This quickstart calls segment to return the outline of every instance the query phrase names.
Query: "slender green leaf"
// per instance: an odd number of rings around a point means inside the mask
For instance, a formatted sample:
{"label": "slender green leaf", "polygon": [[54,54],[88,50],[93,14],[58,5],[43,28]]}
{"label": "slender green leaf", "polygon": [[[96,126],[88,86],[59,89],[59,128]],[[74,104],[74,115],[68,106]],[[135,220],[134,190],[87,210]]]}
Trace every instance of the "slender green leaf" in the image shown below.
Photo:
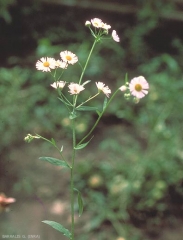
{"label": "slender green leaf", "polygon": [[98,110],[98,107],[86,106],[81,106],[75,109],[78,111],[94,111]]}
{"label": "slender green leaf", "polygon": [[60,150],[60,152],[63,152],[63,145]]}
{"label": "slender green leaf", "polygon": [[54,139],[52,138],[51,137],[51,142],[52,142],[55,147],[56,145],[56,143]]}
{"label": "slender green leaf", "polygon": [[46,161],[54,165],[59,166],[68,167],[69,169],[69,166],[65,161],[50,157],[41,157],[38,159],[45,161]]}
{"label": "slender green leaf", "polygon": [[105,97],[103,105],[103,112],[105,109],[108,101],[107,97]]}
{"label": "slender green leaf", "polygon": [[83,86],[89,83],[90,82],[92,81],[90,80],[85,81],[82,85]]}
{"label": "slender green leaf", "polygon": [[79,217],[82,215],[83,211],[83,200],[81,194],[81,193],[78,189],[74,188],[75,192],[76,190],[78,194],[78,201],[79,213]]}
{"label": "slender green leaf", "polygon": [[56,222],[47,220],[43,220],[45,221],[41,221],[46,224],[47,224],[58,231],[62,233],[64,233],[62,234],[70,239],[71,239],[71,234],[69,230],[65,228],[60,224]]}
{"label": "slender green leaf", "polygon": [[88,141],[87,143],[85,143],[78,145],[73,149],[78,150],[82,149],[88,145]]}
{"label": "slender green leaf", "polygon": [[79,213],[79,217],[82,215],[83,211],[83,200],[81,195],[79,191],[78,194],[78,199]]}
{"label": "slender green leaf", "polygon": [[85,148],[89,143],[93,137],[87,142],[79,145],[77,145],[73,148],[76,150],[79,150]]}
{"label": "slender green leaf", "polygon": [[96,112],[100,118],[101,115],[101,112],[97,110]]}

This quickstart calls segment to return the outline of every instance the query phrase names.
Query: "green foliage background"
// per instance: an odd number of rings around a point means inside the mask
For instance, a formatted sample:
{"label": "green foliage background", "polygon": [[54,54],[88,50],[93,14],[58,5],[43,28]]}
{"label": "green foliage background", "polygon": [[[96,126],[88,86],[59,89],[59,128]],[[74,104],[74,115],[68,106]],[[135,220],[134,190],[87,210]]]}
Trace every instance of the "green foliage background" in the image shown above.
{"label": "green foliage background", "polygon": [[[121,38],[121,45],[115,44],[107,41],[98,45],[89,65],[86,75],[86,80],[103,81],[113,90],[124,84],[124,76],[128,72],[129,79],[143,74],[150,84],[150,94],[137,105],[127,102],[121,95],[117,95],[117,100],[109,107],[109,111],[101,124],[102,131],[109,133],[97,143],[100,151],[104,153],[102,162],[96,166],[89,158],[78,166],[76,181],[80,190],[84,192],[86,199],[86,207],[93,215],[97,216],[91,225],[90,232],[109,220],[118,232],[117,224],[122,223],[126,224],[130,221],[136,225],[146,224],[149,229],[156,228],[165,216],[180,216],[182,212],[183,188],[183,152],[182,125],[183,115],[182,106],[183,98],[182,91],[183,87],[182,68],[183,38],[177,29],[172,35],[166,32],[163,40],[158,37],[158,33],[164,29],[168,31],[169,20],[162,19],[162,15],[169,13],[175,8],[169,0],[165,1],[137,1],[133,4],[139,10],[132,16],[115,16],[97,12],[98,17],[115,27]],[[92,42],[90,34],[84,23],[88,16],[94,17],[92,11],[88,10],[88,15],[80,9],[76,12],[73,8],[56,9],[52,6],[49,13],[47,5],[31,1],[6,1],[5,10],[0,12],[3,35],[7,40],[11,37],[9,32],[20,19],[24,20],[22,32],[14,35],[16,48],[10,53],[7,49],[2,53],[0,75],[0,126],[1,144],[0,149],[4,154],[4,149],[11,149],[14,145],[21,144],[24,137],[28,132],[36,132],[50,136],[56,131],[61,132],[64,137],[70,138],[70,128],[68,120],[66,111],[56,98],[54,90],[50,89],[51,78],[48,74],[44,74],[35,70],[35,63],[41,56],[48,56],[59,57],[59,52],[66,49],[75,52],[78,56],[81,62],[84,62]],[[79,123],[78,137],[89,127],[88,123],[94,121],[95,115],[85,115]],[[79,76],[80,70],[78,66],[73,66],[64,77],[73,81]],[[121,131],[123,136],[116,137],[116,133],[108,130],[114,126]],[[94,186],[90,183],[91,178],[96,175],[100,181],[98,185]],[[93,201],[102,209],[105,203],[105,212],[97,210],[93,213]],[[123,235],[136,239],[126,225]],[[93,104],[101,105],[101,98],[97,98]],[[178,28],[179,23],[174,22],[174,26]],[[4,5],[5,1],[1,0],[0,4]],[[8,42],[4,47],[8,47]],[[63,11],[61,15],[59,11]]]}

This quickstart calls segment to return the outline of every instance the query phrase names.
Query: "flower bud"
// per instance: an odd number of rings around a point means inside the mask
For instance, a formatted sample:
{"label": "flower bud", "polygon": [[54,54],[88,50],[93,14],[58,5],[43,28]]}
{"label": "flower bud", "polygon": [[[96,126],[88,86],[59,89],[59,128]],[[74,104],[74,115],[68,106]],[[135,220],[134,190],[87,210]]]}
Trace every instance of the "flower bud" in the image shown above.
{"label": "flower bud", "polygon": [[124,96],[126,100],[129,100],[131,95],[129,93],[125,93]]}
{"label": "flower bud", "polygon": [[128,88],[124,85],[119,88],[122,92],[125,92],[127,89]]}
{"label": "flower bud", "polygon": [[31,134],[27,134],[27,136],[23,139],[27,142],[30,143],[34,138]]}
{"label": "flower bud", "polygon": [[91,22],[87,20],[85,23],[85,26],[90,26],[91,24]]}
{"label": "flower bud", "polygon": [[29,143],[34,139],[36,139],[34,138],[38,139],[41,137],[30,135],[32,134],[27,134],[27,135],[24,139],[25,141]]}
{"label": "flower bud", "polygon": [[139,103],[140,99],[138,98],[134,98],[134,100],[133,100],[135,104]]}

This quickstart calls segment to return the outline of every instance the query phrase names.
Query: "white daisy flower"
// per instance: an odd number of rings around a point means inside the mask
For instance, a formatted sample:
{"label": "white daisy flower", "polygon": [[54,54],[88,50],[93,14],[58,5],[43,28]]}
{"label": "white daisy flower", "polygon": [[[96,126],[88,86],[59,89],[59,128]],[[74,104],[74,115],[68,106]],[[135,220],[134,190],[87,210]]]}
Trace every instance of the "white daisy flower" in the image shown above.
{"label": "white daisy flower", "polygon": [[142,76],[137,77],[133,78],[129,84],[129,87],[131,94],[137,98],[142,98],[147,94],[148,94],[149,85],[145,78]]}
{"label": "white daisy flower", "polygon": [[97,28],[101,28],[103,23],[101,19],[97,18],[93,18],[95,19],[91,19],[91,22],[93,26]]}
{"label": "white daisy flower", "polygon": [[53,58],[46,57],[42,57],[41,59],[36,62],[36,66],[37,70],[40,70],[44,72],[49,72],[52,70],[50,69],[55,69],[56,67],[55,63],[55,59]]}
{"label": "white daisy flower", "polygon": [[76,83],[70,83],[68,86],[70,91],[69,91],[71,94],[72,95],[78,94],[85,89],[83,86]]}
{"label": "white daisy flower", "polygon": [[111,91],[108,86],[106,86],[103,88],[103,92],[108,98],[110,93],[111,95]]}
{"label": "white daisy flower", "polygon": [[61,88],[61,89],[65,86],[66,82],[62,81],[59,81],[55,82],[52,84],[49,85],[52,86],[52,87],[58,89],[56,88]]}
{"label": "white daisy flower", "polygon": [[108,86],[105,86],[105,84],[101,82],[96,82],[96,85],[100,93],[101,90],[108,98],[109,96],[110,93],[111,95],[111,91]]}
{"label": "white daisy flower", "polygon": [[73,53],[69,51],[65,50],[67,51],[64,51],[60,52],[61,59],[65,62],[69,64],[73,64],[72,65],[76,63],[78,61],[78,57]]}
{"label": "white daisy flower", "polygon": [[106,30],[108,30],[112,27],[111,26],[105,23],[104,24],[103,22],[101,27]]}
{"label": "white daisy flower", "polygon": [[112,33],[112,37],[114,41],[119,42],[120,42],[120,39],[116,32],[116,30],[113,30]]}
{"label": "white daisy flower", "polygon": [[66,62],[58,60],[55,61],[55,66],[59,68],[66,69],[68,65]]}

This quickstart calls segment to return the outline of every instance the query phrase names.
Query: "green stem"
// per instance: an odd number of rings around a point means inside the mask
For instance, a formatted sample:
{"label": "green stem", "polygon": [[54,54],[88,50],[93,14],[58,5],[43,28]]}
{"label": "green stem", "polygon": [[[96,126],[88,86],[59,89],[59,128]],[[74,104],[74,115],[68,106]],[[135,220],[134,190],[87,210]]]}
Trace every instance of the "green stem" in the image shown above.
{"label": "green stem", "polygon": [[100,94],[98,93],[94,95],[95,96],[90,97],[84,102],[83,102],[79,105],[76,107],[76,109],[80,107],[86,103],[94,98]]}
{"label": "green stem", "polygon": [[102,111],[98,117],[98,118],[95,123],[91,129],[85,136],[86,137],[82,137],[84,138],[76,145],[80,145],[86,138],[90,136],[90,135],[94,130],[102,117],[105,111],[108,107],[111,102],[119,90],[118,88],[111,97],[105,107]]}
{"label": "green stem", "polygon": [[48,142],[55,147],[58,151],[62,159],[63,160],[67,163],[70,168],[70,165],[66,160],[63,155],[61,150],[60,150],[56,144],[57,143],[54,143],[46,138],[45,138],[38,134],[35,135],[42,139]]}
{"label": "green stem", "polygon": [[[98,40],[96,38],[92,46],[87,59],[85,65],[83,69],[80,77],[78,85],[79,84],[81,84],[83,77],[87,67],[89,61],[95,46]],[[74,106],[76,106],[76,102],[77,102],[78,95],[76,95],[75,102],[74,101]]]}
{"label": "green stem", "polygon": [[79,84],[81,84],[83,76],[87,67],[89,61],[95,46],[97,42],[97,40],[96,38],[93,44],[87,59],[84,67],[79,80]]}
{"label": "green stem", "polygon": [[72,158],[72,162],[70,174],[71,180],[70,184],[71,198],[71,239],[74,240],[74,229],[75,225],[74,218],[74,169],[75,157],[76,149],[75,151],[76,141],[75,124],[75,119],[72,119],[72,127],[73,141],[73,145]]}

